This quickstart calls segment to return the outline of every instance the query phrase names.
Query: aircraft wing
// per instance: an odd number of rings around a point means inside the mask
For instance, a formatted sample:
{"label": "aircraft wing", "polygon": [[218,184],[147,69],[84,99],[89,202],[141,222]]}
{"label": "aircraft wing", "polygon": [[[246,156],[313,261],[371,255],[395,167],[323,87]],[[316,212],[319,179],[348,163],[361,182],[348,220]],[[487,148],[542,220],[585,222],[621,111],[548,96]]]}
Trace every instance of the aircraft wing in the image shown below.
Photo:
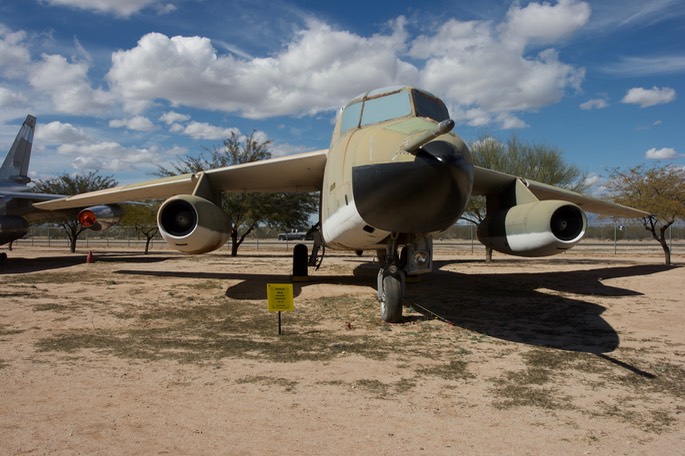
{"label": "aircraft wing", "polygon": [[[61,195],[38,193],[33,193],[25,191],[10,191],[0,189],[0,210],[4,210],[6,214],[21,216],[31,223],[47,221],[51,220],[55,217],[65,215],[69,215],[69,213],[59,212],[48,212],[40,210],[34,208],[32,204],[64,198],[65,196]],[[11,205],[11,211],[7,211],[7,207]]]}
{"label": "aircraft wing", "polygon": [[[600,215],[614,217],[638,218],[649,217],[649,213],[641,210],[591,197],[575,192],[532,180],[520,179],[539,200],[548,200],[552,199],[569,201],[576,204],[585,211],[596,213]],[[515,176],[481,167],[474,166],[474,174],[473,195],[480,195],[497,194],[519,179]]]}
{"label": "aircraft wing", "polygon": [[46,194],[41,193],[21,192],[15,192],[3,191],[0,188],[0,199],[17,199],[28,200],[34,202],[46,201],[64,198],[64,195]]}
{"label": "aircraft wing", "polygon": [[178,194],[192,194],[203,176],[215,191],[234,192],[305,192],[321,190],[328,150],[325,149],[317,151],[214,169],[195,174],[187,174],[116,187],[33,204],[37,208],[47,210],[57,210],[103,204],[108,204],[139,200],[165,199]]}

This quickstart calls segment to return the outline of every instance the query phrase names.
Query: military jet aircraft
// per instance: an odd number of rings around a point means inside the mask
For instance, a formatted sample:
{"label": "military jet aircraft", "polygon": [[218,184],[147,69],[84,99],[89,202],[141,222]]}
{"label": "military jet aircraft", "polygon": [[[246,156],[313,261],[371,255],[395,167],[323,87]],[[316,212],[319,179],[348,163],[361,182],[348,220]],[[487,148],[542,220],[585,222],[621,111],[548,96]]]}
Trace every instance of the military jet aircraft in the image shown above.
{"label": "military jet aircraft", "polygon": [[[32,181],[28,176],[28,170],[32,148],[33,138],[37,120],[35,116],[27,115],[21,127],[0,168],[0,246],[26,236],[30,222],[45,222],[60,216],[68,215],[76,216],[76,210],[47,212],[33,207],[34,202],[46,201],[64,198],[64,195],[32,193],[27,185]],[[97,214],[101,219],[92,227],[102,229],[117,223],[123,213],[119,206],[100,206],[84,209],[84,214]],[[0,252],[0,261],[6,260],[8,255],[4,252]]]}
{"label": "military jet aircraft", "polygon": [[370,91],[357,97],[340,110],[328,149],[161,179],[36,204],[40,209],[57,210],[94,204],[108,204],[131,200],[167,198],[159,210],[157,219],[161,234],[170,245],[179,251],[196,254],[215,250],[228,241],[230,222],[218,204],[220,192],[321,192],[320,217],[311,257],[294,254],[294,263],[307,262],[315,265],[320,246],[357,251],[372,250],[378,253],[380,265],[377,280],[381,318],[389,323],[401,321],[406,276],[428,273],[432,268],[432,237],[449,228],[459,219],[472,195],[486,195],[487,215],[478,230],[479,241],[500,252],[522,256],[541,256],[557,254],[571,248],[582,239],[587,225],[585,210],[610,216],[643,217],[650,215],[643,211],[603,201],[541,183],[475,166],[468,148],[460,137],[451,131],[454,125],[443,102],[428,92],[411,87],[392,87]]}

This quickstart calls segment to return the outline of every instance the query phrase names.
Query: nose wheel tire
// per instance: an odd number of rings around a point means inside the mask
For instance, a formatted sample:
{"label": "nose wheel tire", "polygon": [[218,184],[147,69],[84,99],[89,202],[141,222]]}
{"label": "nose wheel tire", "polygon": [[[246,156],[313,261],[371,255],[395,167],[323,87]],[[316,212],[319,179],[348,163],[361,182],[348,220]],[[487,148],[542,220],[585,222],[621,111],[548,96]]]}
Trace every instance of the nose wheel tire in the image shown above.
{"label": "nose wheel tire", "polygon": [[403,279],[403,272],[399,271],[393,274],[380,269],[378,279],[378,298],[380,302],[380,309],[381,319],[386,322],[393,323],[397,323],[402,321]]}

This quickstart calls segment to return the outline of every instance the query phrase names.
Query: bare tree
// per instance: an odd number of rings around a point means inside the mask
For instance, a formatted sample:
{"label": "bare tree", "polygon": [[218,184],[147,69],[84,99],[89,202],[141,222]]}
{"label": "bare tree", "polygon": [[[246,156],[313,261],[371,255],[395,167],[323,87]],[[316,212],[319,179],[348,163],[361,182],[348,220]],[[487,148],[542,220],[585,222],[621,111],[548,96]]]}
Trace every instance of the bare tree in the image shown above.
{"label": "bare tree", "polygon": [[671,265],[671,251],[666,239],[666,230],[679,219],[685,219],[685,168],[672,165],[647,167],[643,164],[625,171],[616,168],[610,171],[610,177],[607,187],[614,201],[650,212],[652,215],[643,219],[643,225],[660,244],[664,253],[665,265]]}
{"label": "bare tree", "polygon": [[151,241],[159,232],[156,217],[160,202],[144,204],[132,204],[127,206],[121,224],[125,226],[129,226],[133,227],[135,231],[143,235],[146,240],[144,253],[148,254]]}

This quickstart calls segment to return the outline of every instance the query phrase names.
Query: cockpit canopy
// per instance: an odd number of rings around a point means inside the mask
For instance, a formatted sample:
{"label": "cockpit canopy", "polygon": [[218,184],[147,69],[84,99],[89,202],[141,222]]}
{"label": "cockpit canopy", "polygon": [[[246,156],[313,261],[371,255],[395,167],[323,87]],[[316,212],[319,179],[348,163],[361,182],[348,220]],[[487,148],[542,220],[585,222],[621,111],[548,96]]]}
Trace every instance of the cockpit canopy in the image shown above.
{"label": "cockpit canopy", "polygon": [[449,118],[448,110],[441,100],[427,92],[409,87],[391,87],[371,91],[358,97],[343,109],[340,130],[341,135],[352,129],[406,117],[420,117],[432,119],[438,122]]}

